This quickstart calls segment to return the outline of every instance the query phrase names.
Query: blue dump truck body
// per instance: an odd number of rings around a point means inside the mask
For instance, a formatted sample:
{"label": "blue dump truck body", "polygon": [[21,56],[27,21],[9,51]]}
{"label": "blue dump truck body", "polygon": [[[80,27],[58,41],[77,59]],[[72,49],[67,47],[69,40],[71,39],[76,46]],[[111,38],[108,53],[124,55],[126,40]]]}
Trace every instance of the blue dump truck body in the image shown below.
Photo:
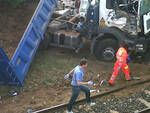
{"label": "blue dump truck body", "polygon": [[47,27],[55,9],[57,5],[57,1],[55,0],[41,0],[38,5],[32,18],[30,21],[26,30],[11,60],[9,60],[7,56],[1,47],[0,48],[0,83],[1,85],[18,86],[16,87],[24,86],[24,82],[23,81],[28,71],[29,67],[36,52],[41,41],[42,40],[44,39],[44,33],[47,28]]}

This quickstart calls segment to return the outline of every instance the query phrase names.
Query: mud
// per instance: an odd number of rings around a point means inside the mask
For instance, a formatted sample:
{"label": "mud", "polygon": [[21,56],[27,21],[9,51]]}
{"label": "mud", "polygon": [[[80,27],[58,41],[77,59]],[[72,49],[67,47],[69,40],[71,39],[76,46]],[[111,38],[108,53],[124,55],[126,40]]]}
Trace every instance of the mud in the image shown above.
{"label": "mud", "polygon": [[[0,107],[3,112],[4,113],[24,113],[28,108],[32,108],[33,110],[37,110],[53,106],[59,104],[66,103],[69,101],[71,94],[71,89],[70,82],[71,84],[71,79],[65,80],[64,79],[62,74],[58,74],[57,76],[58,80],[56,82],[55,80],[55,85],[47,86],[38,85],[33,89],[31,91],[27,90],[25,88],[20,92],[18,96],[12,97],[8,97],[1,100],[2,104],[0,104]],[[88,56],[89,61],[89,65],[85,73],[85,81],[92,80],[93,80],[96,85],[88,87],[92,90],[96,90],[95,89],[99,90],[99,93],[102,93],[123,86],[138,82],[138,80],[130,81],[131,82],[126,81],[124,76],[122,72],[120,73],[115,81],[115,86],[113,87],[108,86],[107,82],[101,86],[99,86],[101,80],[105,79],[108,81],[110,77],[113,70],[113,63],[108,63],[104,62],[96,61],[96,59]],[[145,80],[149,78],[149,73],[150,67],[146,65],[140,64],[131,63],[130,65],[132,72],[132,74],[137,76],[141,78],[141,80]],[[130,87],[122,92],[115,93],[108,96],[110,98],[115,96],[119,97],[126,96],[133,94],[137,92],[148,85],[150,85],[150,82],[149,84],[145,84],[134,87]],[[66,49],[54,48],[50,48],[43,55],[47,55],[48,56],[52,55],[53,57],[57,56],[61,56],[63,55],[67,57],[72,55],[72,53]],[[75,57],[78,59],[73,58],[69,60],[74,60],[74,62],[78,63],[75,61],[81,59],[77,57],[83,57],[82,56],[85,51],[81,51],[80,55]],[[81,93],[78,99],[85,98],[85,94]],[[29,88],[28,89],[33,86],[32,85],[25,83],[25,86],[29,86]],[[41,52],[38,52],[35,58],[36,59],[40,53]],[[31,82],[35,85],[34,80],[34,78]],[[91,94],[94,95],[98,93],[94,92]],[[27,78],[31,76],[29,76],[25,79],[30,80]],[[34,70],[31,70],[32,74]],[[58,70],[59,73],[62,70]],[[48,51],[52,51],[50,52],[48,54]],[[34,62],[34,66],[36,62]],[[40,77],[39,75],[39,79],[41,79]],[[41,80],[37,80],[35,81],[39,81]],[[70,67],[73,68],[73,67],[74,66]],[[55,53],[57,54],[53,54],[54,53]]]}
{"label": "mud", "polygon": [[38,3],[38,0],[37,1],[33,1],[28,3],[29,4],[25,3],[21,4],[22,5],[17,8],[12,8],[10,4],[7,2],[1,2],[0,5],[0,46],[5,49],[4,50],[10,59],[13,55],[15,51],[26,28],[31,18]]}

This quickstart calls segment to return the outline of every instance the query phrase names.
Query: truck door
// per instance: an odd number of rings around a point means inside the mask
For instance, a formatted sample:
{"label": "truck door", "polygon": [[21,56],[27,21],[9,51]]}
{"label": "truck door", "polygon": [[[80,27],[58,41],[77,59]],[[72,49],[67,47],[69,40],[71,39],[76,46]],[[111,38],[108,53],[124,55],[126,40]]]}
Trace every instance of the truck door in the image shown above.
{"label": "truck door", "polygon": [[107,18],[108,18],[109,11],[110,13],[113,9],[113,0],[100,0],[99,5],[99,25],[103,26],[101,25],[105,26],[105,24],[108,24],[106,23],[105,23]]}
{"label": "truck door", "polygon": [[143,18],[143,22],[144,32],[145,35],[150,33],[150,0],[142,0],[140,3],[140,16],[144,17]]}

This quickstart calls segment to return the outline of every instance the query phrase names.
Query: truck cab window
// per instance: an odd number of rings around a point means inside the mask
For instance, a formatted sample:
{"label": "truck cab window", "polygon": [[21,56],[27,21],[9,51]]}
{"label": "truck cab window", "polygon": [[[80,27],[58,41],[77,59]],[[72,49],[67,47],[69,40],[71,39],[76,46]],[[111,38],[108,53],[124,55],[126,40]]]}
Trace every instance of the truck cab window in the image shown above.
{"label": "truck cab window", "polygon": [[142,0],[141,3],[141,7],[140,14],[142,15],[149,12],[150,10],[150,0]]}
{"label": "truck cab window", "polygon": [[113,9],[114,7],[114,1],[112,0],[106,0],[106,8],[109,9]]}

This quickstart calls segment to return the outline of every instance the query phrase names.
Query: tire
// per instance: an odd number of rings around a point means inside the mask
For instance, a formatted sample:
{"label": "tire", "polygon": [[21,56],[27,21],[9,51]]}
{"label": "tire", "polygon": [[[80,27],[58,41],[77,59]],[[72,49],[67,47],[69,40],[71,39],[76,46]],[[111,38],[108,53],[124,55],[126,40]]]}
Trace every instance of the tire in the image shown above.
{"label": "tire", "polygon": [[143,59],[147,65],[150,65],[150,52],[148,51],[145,55],[145,57]]}
{"label": "tire", "polygon": [[50,35],[47,33],[45,33],[44,38],[44,40],[41,40],[39,47],[39,50],[44,50],[48,48],[50,41]]}
{"label": "tire", "polygon": [[95,45],[94,52],[95,57],[99,60],[108,61],[114,61],[115,59],[117,49],[118,45],[116,40],[112,39],[106,39],[98,41],[97,42]]}

